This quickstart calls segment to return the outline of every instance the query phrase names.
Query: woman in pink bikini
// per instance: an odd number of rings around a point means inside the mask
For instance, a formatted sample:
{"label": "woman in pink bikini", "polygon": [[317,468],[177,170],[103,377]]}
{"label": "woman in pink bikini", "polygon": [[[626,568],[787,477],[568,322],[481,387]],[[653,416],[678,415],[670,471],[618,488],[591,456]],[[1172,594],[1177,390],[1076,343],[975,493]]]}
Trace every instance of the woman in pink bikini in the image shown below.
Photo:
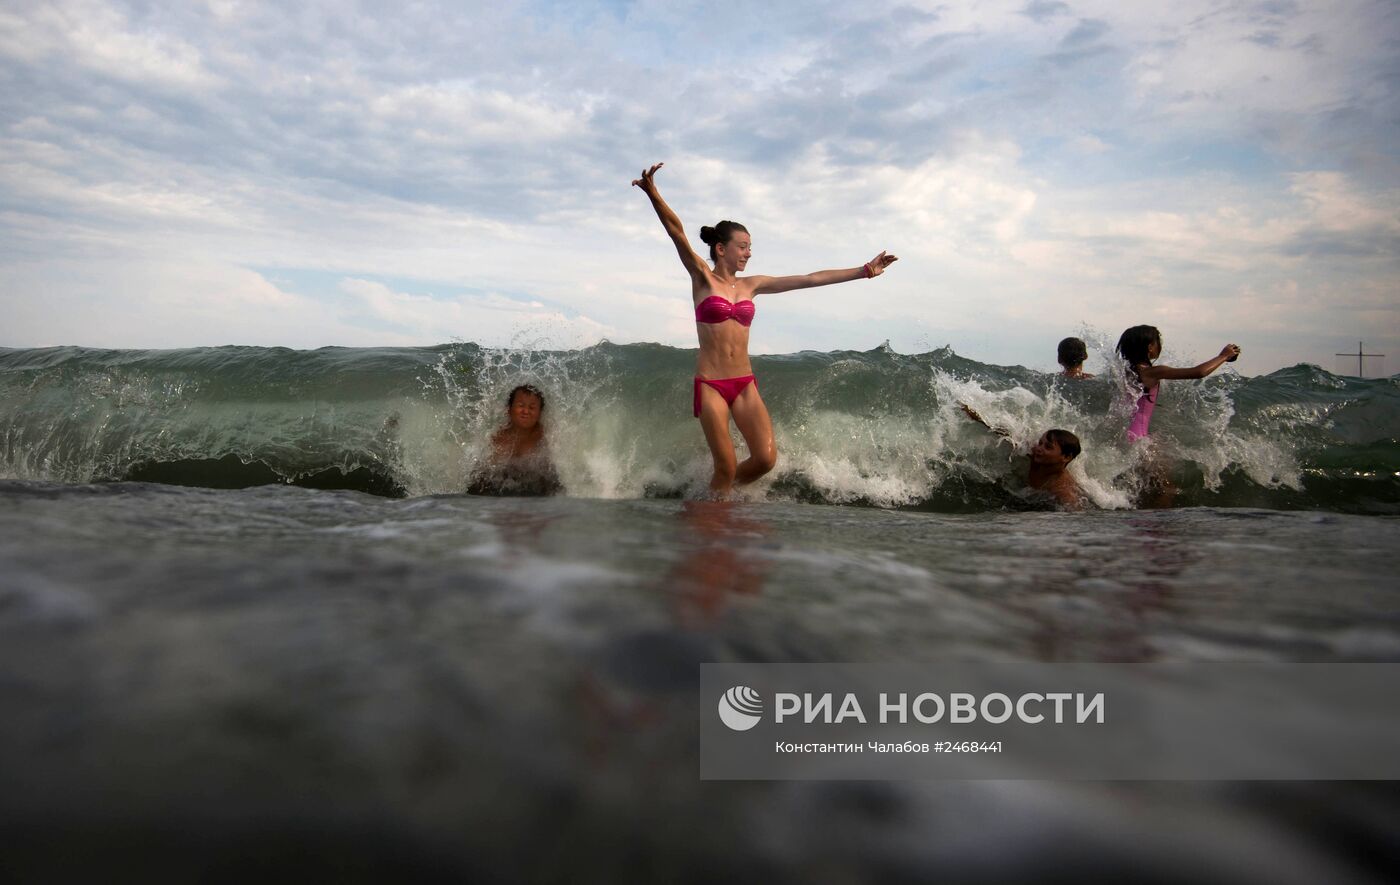
{"label": "woman in pink bikini", "polygon": [[[883,252],[862,266],[786,277],[757,276],[738,277],[752,255],[749,231],[739,224],[728,220],[701,229],[701,240],[709,246],[713,269],[692,250],[679,218],[660,196],[653,178],[663,164],[656,164],[631,183],[646,192],[691,279],[699,346],[693,403],[694,415],[699,418],[715,463],[710,489],[718,495],[727,494],[734,483],[750,483],[770,471],[776,464],[777,454],[770,417],[759,393],[748,354],[749,328],[755,313],[754,300],[758,295],[871,278],[882,273],[897,257]],[[742,463],[738,463],[728,427],[732,416],[751,453]]]}

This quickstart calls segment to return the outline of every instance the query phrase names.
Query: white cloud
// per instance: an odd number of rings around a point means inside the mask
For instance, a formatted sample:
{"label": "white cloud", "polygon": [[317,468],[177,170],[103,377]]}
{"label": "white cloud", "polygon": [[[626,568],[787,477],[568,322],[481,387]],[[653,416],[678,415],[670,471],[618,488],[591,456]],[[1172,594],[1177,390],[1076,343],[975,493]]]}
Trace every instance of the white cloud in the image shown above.
{"label": "white cloud", "polygon": [[1105,153],[1113,149],[1111,145],[1095,135],[1089,133],[1085,133],[1074,137],[1071,141],[1071,145],[1077,152],[1087,155],[1093,155]]}
{"label": "white cloud", "polygon": [[452,85],[415,85],[384,93],[374,98],[368,105],[377,126],[385,130],[398,130],[415,140],[460,147],[485,144],[512,145],[521,142],[549,141],[583,136],[583,112],[570,105],[552,103],[537,96],[511,95],[499,90],[477,90],[466,84]]}
{"label": "white cloud", "polygon": [[134,82],[171,91],[211,88],[219,82],[205,67],[199,50],[175,34],[136,27],[118,6],[100,2],[72,2],[64,4],[43,4],[30,7],[27,16],[14,12],[0,13],[0,56],[31,63],[44,61],[57,65],[77,64],[116,80]]}
{"label": "white cloud", "polygon": [[1400,190],[1393,189],[1388,192],[1364,191],[1345,174],[1330,170],[1300,172],[1290,175],[1291,192],[1302,198],[1307,208],[1308,221],[1317,226],[1331,231],[1352,231],[1375,227],[1383,228],[1394,234],[1400,234]]}

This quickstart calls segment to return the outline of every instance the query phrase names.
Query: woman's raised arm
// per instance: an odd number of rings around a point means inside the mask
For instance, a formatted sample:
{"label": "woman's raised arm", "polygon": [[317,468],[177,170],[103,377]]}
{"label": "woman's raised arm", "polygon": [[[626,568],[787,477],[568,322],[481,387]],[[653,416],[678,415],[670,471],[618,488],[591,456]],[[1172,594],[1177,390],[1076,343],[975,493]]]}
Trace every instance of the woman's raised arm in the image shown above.
{"label": "woman's raised arm", "polygon": [[632,185],[640,188],[647,195],[663,226],[676,248],[682,263],[693,278],[702,277],[708,269],[702,260],[692,249],[687,239],[680,219],[661,197],[654,181],[654,175],[665,163],[659,163],[643,171],[640,178],[632,181]]}
{"label": "woman's raised arm", "polygon": [[882,274],[887,267],[898,259],[883,250],[871,261],[859,267],[847,269],[824,270],[802,275],[778,277],[762,276],[754,276],[754,294],[778,293],[798,289],[816,287],[869,278]]}

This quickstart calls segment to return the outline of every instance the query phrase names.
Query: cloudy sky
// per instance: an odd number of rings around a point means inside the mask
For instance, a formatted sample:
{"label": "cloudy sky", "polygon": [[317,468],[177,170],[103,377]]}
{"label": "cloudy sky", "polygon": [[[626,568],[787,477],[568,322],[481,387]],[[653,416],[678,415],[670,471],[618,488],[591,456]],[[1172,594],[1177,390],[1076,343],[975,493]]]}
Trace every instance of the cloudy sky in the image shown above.
{"label": "cloudy sky", "polygon": [[756,274],[855,266],[886,248],[902,258],[882,279],[762,298],[751,344],[758,353],[892,347],[916,353],[946,344],[975,360],[1049,368],[1064,334],[1114,340],[1125,325],[1155,323],[1176,359],[1205,359],[1230,340],[1245,348],[1239,368],[1250,375],[1305,361],[1336,369],[1334,353],[1364,342],[1400,369],[1400,5],[1390,0],[1132,3],[1104,0],[696,3],[674,0],[454,3],[244,2],[114,3],[101,0],[6,0],[0,21],[0,346],[419,345],[468,340],[490,345],[573,347],[606,340],[695,346],[687,279],[642,194],[629,183],[647,163],[666,161],[657,182],[690,231],[732,217],[753,231]]}

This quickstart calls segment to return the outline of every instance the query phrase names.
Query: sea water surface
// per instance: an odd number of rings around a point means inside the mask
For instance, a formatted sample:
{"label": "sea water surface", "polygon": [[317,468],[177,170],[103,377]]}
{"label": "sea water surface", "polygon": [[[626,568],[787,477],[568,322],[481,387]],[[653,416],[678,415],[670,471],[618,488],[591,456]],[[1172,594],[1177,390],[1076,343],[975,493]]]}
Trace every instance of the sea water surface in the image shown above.
{"label": "sea water surface", "polygon": [[[466,343],[429,348],[288,350],[279,348],[222,347],[167,351],[111,351],[69,347],[0,351],[0,477],[68,482],[139,480],[230,488],[280,481],[395,495],[460,494],[493,429],[502,423],[506,396],[517,383],[533,383],[546,393],[545,424],[567,495],[591,498],[681,497],[704,489],[710,461],[691,413],[694,351],[654,345],[604,345],[577,351],[493,350]],[[908,356],[883,347],[870,351],[759,356],[753,362],[779,440],[780,465],[753,498],[976,512],[1023,505],[1021,461],[1011,448],[962,415],[957,403],[967,402],[1024,448],[1053,426],[1079,434],[1085,450],[1072,469],[1097,507],[1131,507],[1144,457],[1171,464],[1182,504],[1400,514],[1400,378],[1365,380],[1335,376],[1306,364],[1250,379],[1226,369],[1203,382],[1167,382],[1155,413],[1151,452],[1122,443],[1133,396],[1119,370],[1077,383],[1020,368],[977,364],[946,349]]]}
{"label": "sea water surface", "polygon": [[[22,881],[92,880],[116,868],[144,881],[330,875],[348,881],[1007,881],[1380,882],[1394,878],[1400,796],[1390,783],[799,782],[719,783],[698,780],[697,692],[701,662],[1157,661],[1400,661],[1397,383],[1334,377],[1312,367],[1165,386],[1153,430],[1182,490],[1175,510],[1133,510],[1135,450],[1121,442],[1123,393],[1110,377],[1075,386],[1022,369],[980,365],[948,352],[803,354],[755,359],[783,454],[777,474],[738,503],[693,500],[707,478],[704,449],[689,413],[690,352],[637,344],[566,353],[505,352],[458,345],[412,350],[0,351],[0,833],[6,873]],[[460,492],[511,385],[538,383],[566,496],[486,499]],[[954,412],[960,398],[1025,442],[1055,424],[1086,441],[1078,476],[1098,506],[1083,513],[1057,513],[1020,488],[1020,457]]]}

